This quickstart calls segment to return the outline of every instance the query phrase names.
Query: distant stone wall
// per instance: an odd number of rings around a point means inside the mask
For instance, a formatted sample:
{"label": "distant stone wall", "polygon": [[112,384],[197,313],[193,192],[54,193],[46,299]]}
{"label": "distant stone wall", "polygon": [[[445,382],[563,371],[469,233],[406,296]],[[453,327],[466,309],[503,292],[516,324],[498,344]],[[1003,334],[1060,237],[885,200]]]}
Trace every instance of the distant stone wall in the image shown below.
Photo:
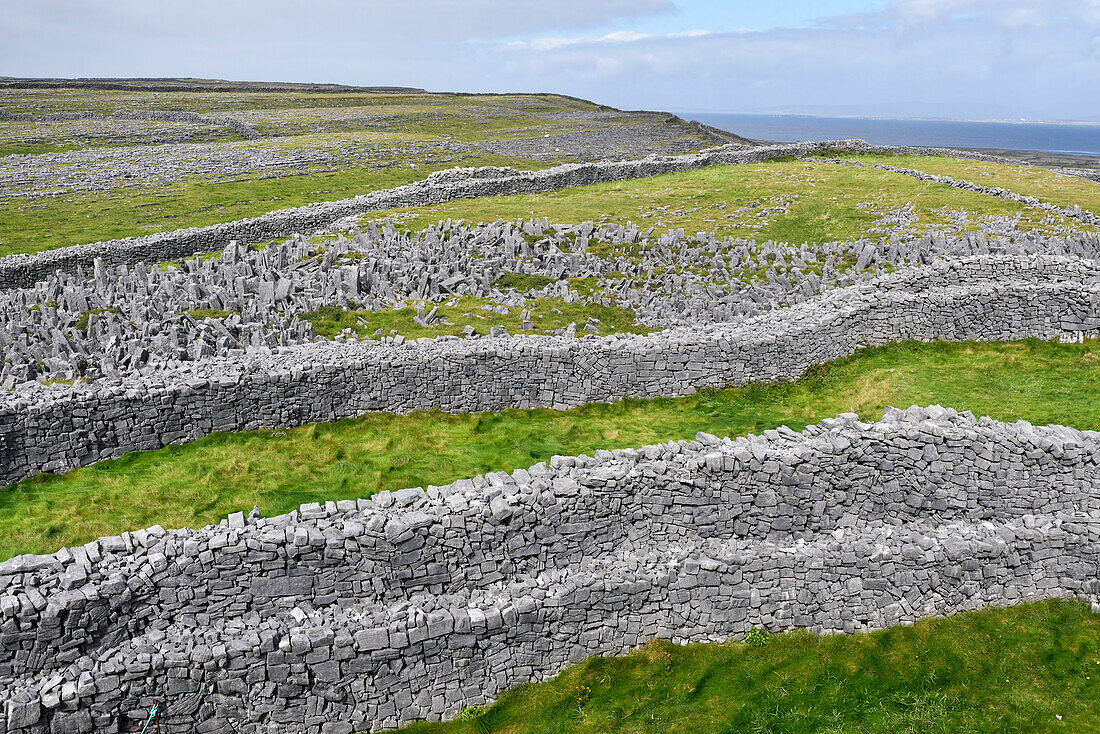
{"label": "distant stone wall", "polygon": [[0,109],[0,120],[8,122],[37,122],[38,118],[29,113],[17,113],[4,109]]}
{"label": "distant stone wall", "polygon": [[66,386],[38,386],[0,395],[0,485],[45,471],[62,472],[129,452],[194,440],[213,432],[325,422],[376,411],[401,413],[430,409],[463,412],[539,407],[563,409],[625,397],[682,396],[703,389],[800,376],[810,366],[853,354],[858,348],[904,340],[1001,340],[1100,330],[1100,267],[1078,258],[981,256],[911,268],[740,323],[674,329],[648,336],[585,338],[530,336],[471,340],[443,339],[409,345],[318,342],[235,358],[217,358],[151,374]]}
{"label": "distant stone wall", "polygon": [[89,272],[98,257],[108,264],[164,261],[223,249],[231,240],[252,243],[321,230],[346,217],[395,208],[425,205],[460,199],[533,193],[602,182],[635,179],[723,164],[752,164],[783,156],[802,156],[825,150],[835,149],[853,153],[876,152],[922,155],[951,155],[986,160],[1000,160],[972,152],[925,148],[870,146],[860,141],[835,141],[831,142],[773,145],[749,148],[739,145],[718,147],[696,154],[650,158],[634,161],[567,164],[540,171],[519,171],[507,168],[466,169],[459,171],[443,171],[419,182],[333,202],[317,203],[207,227],[182,229],[150,235],[49,250],[31,255],[18,254],[0,258],[0,288],[27,287],[57,270],[73,273],[79,266]]}
{"label": "distant stone wall", "polygon": [[882,422],[865,425],[848,413],[797,433],[784,427],[733,441],[700,434],[696,440],[561,458],[523,470],[321,505],[266,520],[237,514],[202,530],[148,529],[43,556],[24,556],[0,565],[0,730],[21,734],[81,734],[136,730],[156,698],[162,706],[165,734],[208,732],[344,734],[457,715],[463,706],[487,703],[506,687],[552,676],[570,663],[594,655],[620,654],[653,638],[700,642],[742,637],[752,626],[848,633],[912,622],[924,616],[1053,597],[1100,598],[1100,433],[1006,424],[934,407],[888,412]]}
{"label": "distant stone wall", "polygon": [[1064,217],[1077,220],[1089,226],[1100,226],[1100,217],[1076,205],[1069,207],[1063,207],[1044,202],[1035,197],[1024,195],[999,187],[990,187],[949,176],[928,173],[915,169],[898,167],[875,163],[876,168],[912,177],[923,181],[947,185],[959,189],[996,197],[1023,204],[1027,206],[1037,207]]}

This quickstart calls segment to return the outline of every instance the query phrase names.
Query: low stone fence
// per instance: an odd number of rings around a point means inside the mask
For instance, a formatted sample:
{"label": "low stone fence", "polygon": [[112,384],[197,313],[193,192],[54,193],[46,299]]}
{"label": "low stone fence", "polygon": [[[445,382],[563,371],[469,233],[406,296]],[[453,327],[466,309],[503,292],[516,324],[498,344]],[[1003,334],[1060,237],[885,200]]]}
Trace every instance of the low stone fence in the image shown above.
{"label": "low stone fence", "polygon": [[43,556],[22,556],[0,566],[0,730],[22,734],[133,731],[158,699],[166,734],[219,731],[344,734],[457,715],[463,706],[485,704],[508,686],[547,678],[587,656],[622,653],[648,640],[715,641],[742,637],[752,626],[848,633],[913,622],[920,617],[1053,597],[1100,599],[1100,433],[1004,423],[934,407],[888,411],[882,422],[867,424],[845,414],[797,433],[784,427],[733,441],[700,434],[696,440],[561,458],[524,470],[319,505],[270,519],[238,514],[200,531],[151,528]]}
{"label": "low stone fence", "polygon": [[189,363],[179,370],[72,385],[38,386],[0,396],[0,486],[44,471],[61,472],[133,451],[191,441],[213,432],[327,422],[375,411],[401,413],[431,409],[459,412],[541,407],[564,409],[626,397],[683,396],[704,388],[799,377],[808,367],[852,354],[861,347],[906,340],[999,340],[1054,336],[1100,329],[1100,269],[1090,261],[1073,258],[982,256],[908,269],[736,324],[674,329],[648,336],[572,337],[530,336],[465,340],[456,338],[404,345],[369,342],[317,342],[248,356]]}
{"label": "low stone fence", "polygon": [[991,187],[945,175],[933,174],[910,168],[905,168],[881,164],[874,164],[874,168],[901,174],[923,181],[947,185],[959,189],[996,197],[1030,206],[1039,208],[1064,217],[1077,220],[1089,226],[1100,226],[1100,217],[1087,210],[1082,209],[1079,205],[1064,207],[1042,201],[1035,197],[1024,195],[999,187]]}
{"label": "low stone fence", "polygon": [[706,388],[800,376],[808,367],[852,354],[857,348],[908,339],[985,340],[1040,338],[1100,328],[1100,271],[1088,261],[1054,257],[1010,258],[985,256],[909,269],[734,325],[675,329],[652,335],[577,339],[541,336],[469,340],[445,339],[409,345],[319,342],[236,359],[219,359],[188,365],[187,369],[72,386],[47,386],[0,396],[0,484],[47,471],[61,472],[133,451],[190,441],[214,432],[326,422],[376,411],[401,413],[430,409],[460,412],[539,407],[562,409],[631,397],[682,396]]}
{"label": "low stone fence", "polygon": [[829,142],[772,145],[749,148],[739,145],[720,146],[697,154],[647,158],[643,160],[562,165],[539,171],[520,171],[508,168],[461,169],[438,172],[419,182],[338,201],[318,203],[208,227],[182,229],[145,236],[54,249],[31,255],[12,255],[0,258],[0,288],[27,287],[58,269],[73,274],[79,266],[89,272],[96,257],[111,265],[172,260],[203,252],[222,250],[232,239],[244,243],[257,243],[297,233],[312,233],[350,216],[394,208],[426,205],[460,199],[533,193],[595,183],[642,178],[722,164],[750,164],[787,156],[802,156],[833,149],[854,153],[877,152],[922,155],[949,155],[987,160],[1001,160],[968,151],[890,146],[871,146],[861,141],[833,141]]}

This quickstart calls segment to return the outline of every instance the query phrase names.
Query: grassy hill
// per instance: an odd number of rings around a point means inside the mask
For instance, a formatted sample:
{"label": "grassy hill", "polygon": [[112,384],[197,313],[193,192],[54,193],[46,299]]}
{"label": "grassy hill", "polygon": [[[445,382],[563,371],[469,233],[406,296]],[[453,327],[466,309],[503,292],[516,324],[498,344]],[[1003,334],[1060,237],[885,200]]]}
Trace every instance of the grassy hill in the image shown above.
{"label": "grassy hill", "polygon": [[[625,112],[561,95],[477,95],[410,92],[274,90],[178,91],[169,83],[161,93],[135,89],[29,88],[0,85],[0,256],[227,221],[314,202],[340,199],[421,179],[432,171],[457,166],[506,165],[529,170],[562,162],[694,151],[726,141],[665,113]],[[200,115],[201,120],[130,119],[134,116],[172,112]]]}
{"label": "grassy hill", "polygon": [[844,159],[865,165],[836,165],[820,155],[803,160],[779,160],[747,165],[719,166],[649,178],[576,187],[547,193],[453,201],[432,206],[398,209],[366,215],[364,219],[399,217],[404,228],[417,229],[448,218],[476,222],[536,216],[556,221],[634,222],[657,235],[670,229],[715,232],[721,236],[799,243],[878,238],[884,235],[883,217],[912,203],[915,220],[908,233],[918,235],[931,230],[976,231],[996,217],[1018,219],[1016,230],[1055,233],[1063,228],[1095,232],[1095,228],[1022,204],[937,183],[926,182],[871,166],[878,162],[961,178],[988,186],[1000,186],[1061,206],[1077,205],[1100,214],[1100,184],[1046,170],[939,157],[872,155],[845,155]]}

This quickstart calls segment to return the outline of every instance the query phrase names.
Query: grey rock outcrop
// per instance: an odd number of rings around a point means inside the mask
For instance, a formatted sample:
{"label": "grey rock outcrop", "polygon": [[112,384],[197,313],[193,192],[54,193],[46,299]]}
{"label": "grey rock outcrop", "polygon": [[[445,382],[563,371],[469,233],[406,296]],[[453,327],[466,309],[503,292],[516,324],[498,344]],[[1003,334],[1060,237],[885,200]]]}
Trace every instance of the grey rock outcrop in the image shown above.
{"label": "grey rock outcrop", "polygon": [[[678,230],[655,237],[631,224],[552,225],[543,219],[470,225],[445,222],[414,234],[397,232],[392,222],[371,223],[355,236],[317,243],[298,237],[257,250],[231,242],[217,258],[194,258],[167,268],[146,264],[110,266],[97,258],[90,274],[57,272],[31,287],[0,291],[0,388],[27,390],[33,382],[95,381],[181,368],[186,363],[304,344],[320,339],[310,320],[322,309],[375,312],[417,303],[417,325],[430,326],[438,320],[438,306],[459,304],[468,296],[492,299],[498,304],[478,307],[507,315],[510,307],[527,307],[533,299],[555,297],[569,303],[626,308],[640,325],[653,329],[740,322],[894,270],[966,255],[1070,255],[1094,259],[1100,254],[1100,238],[1088,233],[1055,238],[1017,231],[1006,237],[933,232],[918,239],[790,244],[724,239],[703,232],[689,238]],[[508,275],[533,275],[535,284],[513,291],[505,285]],[[598,322],[582,326],[585,333],[599,332]],[[360,338],[363,332],[338,335],[337,340]],[[585,282],[583,295],[572,288],[578,278]]]}

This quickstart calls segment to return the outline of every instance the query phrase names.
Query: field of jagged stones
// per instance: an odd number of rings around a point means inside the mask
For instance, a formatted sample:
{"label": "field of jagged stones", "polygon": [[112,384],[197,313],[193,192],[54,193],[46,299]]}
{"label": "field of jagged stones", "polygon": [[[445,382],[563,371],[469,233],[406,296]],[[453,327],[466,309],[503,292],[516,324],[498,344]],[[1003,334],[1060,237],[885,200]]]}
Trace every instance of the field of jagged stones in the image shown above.
{"label": "field of jagged stones", "polygon": [[[10,265],[0,297],[0,559],[0,626],[0,723],[16,733],[132,731],[158,698],[168,731],[348,732],[453,718],[447,731],[900,731],[920,726],[961,731],[1041,731],[1100,726],[1100,568],[1100,368],[1100,184],[1085,176],[959,152],[874,148],[858,142],[769,148],[658,113],[626,113],[566,97],[437,95],[412,90],[167,86],[158,89],[37,87],[0,81],[0,255],[9,257],[217,223],[426,181],[416,206],[348,208],[324,226],[253,240],[228,239],[174,259],[143,257],[139,240],[82,263],[78,248],[51,273]],[[860,646],[776,631],[861,632],[962,612],[947,620],[869,636]],[[583,186],[528,185],[523,178],[561,166]],[[610,175],[599,161],[647,159],[642,177]],[[509,187],[505,195],[437,195],[453,183]],[[752,645],[667,645],[654,641],[748,640]]]}

